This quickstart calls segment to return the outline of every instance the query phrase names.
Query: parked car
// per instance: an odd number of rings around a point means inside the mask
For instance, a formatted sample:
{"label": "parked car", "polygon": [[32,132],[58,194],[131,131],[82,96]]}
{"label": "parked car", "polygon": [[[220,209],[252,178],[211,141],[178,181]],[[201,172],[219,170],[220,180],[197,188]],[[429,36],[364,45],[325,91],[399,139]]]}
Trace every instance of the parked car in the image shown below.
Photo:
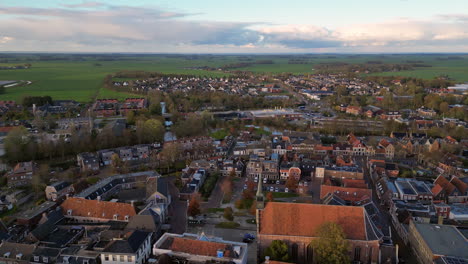
{"label": "parked car", "polygon": [[264,178],[263,181],[264,184],[268,183],[267,182],[267,178]]}
{"label": "parked car", "polygon": [[272,185],[270,188],[270,192],[273,192],[274,191],[274,187]]}
{"label": "parked car", "polygon": [[279,192],[279,188],[277,186],[275,189],[275,192]]}
{"label": "parked car", "polygon": [[247,234],[244,234],[243,238],[243,242],[246,243],[250,243],[254,241],[255,240],[255,236],[249,233],[245,233]]}
{"label": "parked car", "polygon": [[244,188],[242,189],[246,190],[247,188],[247,184],[244,184]]}
{"label": "parked car", "polygon": [[287,188],[285,188],[285,192],[288,193],[289,191],[289,189]]}
{"label": "parked car", "polygon": [[278,181],[277,179],[276,184],[279,185],[280,183],[279,179]]}

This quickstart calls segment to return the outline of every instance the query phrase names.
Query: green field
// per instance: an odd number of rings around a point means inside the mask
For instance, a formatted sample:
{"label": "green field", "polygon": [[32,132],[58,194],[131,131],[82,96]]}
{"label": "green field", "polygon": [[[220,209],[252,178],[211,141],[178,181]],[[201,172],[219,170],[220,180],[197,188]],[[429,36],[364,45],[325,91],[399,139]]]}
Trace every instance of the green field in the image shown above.
{"label": "green field", "polygon": [[[410,71],[376,73],[375,75],[398,76],[408,76],[429,79],[442,75],[446,75],[458,82],[468,82],[468,55],[433,54],[429,55],[307,55],[166,55],[70,55],[46,55],[50,57],[57,56],[64,60],[45,60],[38,55],[23,55],[0,54],[0,66],[25,64],[32,63],[32,69],[16,70],[0,70],[0,80],[24,80],[33,81],[31,85],[5,88],[5,93],[0,95],[0,100],[15,100],[20,101],[23,96],[32,95],[50,95],[54,99],[72,99],[82,102],[88,102],[96,98],[122,98],[140,96],[118,92],[103,88],[103,79],[108,74],[124,70],[155,71],[163,73],[187,74],[194,75],[220,77],[228,74],[218,71],[208,71],[188,68],[201,66],[218,67],[229,64],[242,63],[254,63],[246,67],[234,69],[250,71],[257,73],[280,73],[287,72],[297,74],[303,74],[312,73],[315,66],[321,63],[343,62],[351,64],[379,61],[383,63],[407,63],[407,61],[416,61],[433,66],[431,67],[420,67]],[[273,64],[254,64],[259,60],[271,60]],[[291,60],[298,60],[306,64],[290,64]]]}

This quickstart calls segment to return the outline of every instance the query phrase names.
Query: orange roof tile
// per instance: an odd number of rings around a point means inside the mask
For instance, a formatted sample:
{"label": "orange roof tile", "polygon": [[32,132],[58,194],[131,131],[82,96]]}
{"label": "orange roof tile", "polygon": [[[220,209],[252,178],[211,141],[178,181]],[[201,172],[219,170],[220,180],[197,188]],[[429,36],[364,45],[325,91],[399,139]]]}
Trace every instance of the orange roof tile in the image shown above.
{"label": "orange roof tile", "polygon": [[348,239],[367,240],[364,216],[365,213],[363,207],[326,205],[316,204],[286,203],[269,202],[266,206],[262,213],[260,224],[260,235],[274,235],[297,236],[313,237],[317,236],[317,230],[323,223],[330,222],[334,222],[342,226]]}
{"label": "orange roof tile", "polygon": [[[64,215],[68,215],[68,210],[71,210],[71,216],[90,217],[102,219],[115,220],[126,221],[125,216],[130,217],[136,215],[135,208],[130,204],[124,203],[103,201],[93,200],[83,199],[85,198],[70,197],[64,201],[61,205],[62,211]],[[117,219],[114,219],[114,215],[117,215]]]}
{"label": "orange roof tile", "polygon": [[326,195],[330,193],[333,193],[342,199],[346,201],[353,201],[353,202],[362,200],[365,198],[371,198],[372,196],[372,191],[369,189],[351,188],[336,186],[321,185],[320,194],[320,199],[324,199]]}
{"label": "orange roof tile", "polygon": [[434,185],[440,185],[443,190],[449,195],[454,191],[456,187],[446,179],[443,175],[439,175],[436,180],[435,179]]}
{"label": "orange roof tile", "polygon": [[163,247],[171,250],[175,252],[182,252],[190,254],[197,255],[216,257],[218,250],[224,250],[224,256],[228,257],[232,257],[234,252],[231,245],[222,243],[207,241],[198,240],[190,239],[179,237],[169,237],[164,243]]}
{"label": "orange roof tile", "polygon": [[459,179],[458,177],[454,176],[453,176],[450,182],[451,183],[458,189],[461,194],[465,194],[468,188],[467,184]]}
{"label": "orange roof tile", "polygon": [[366,180],[358,179],[343,179],[342,182],[344,187],[353,188],[358,188],[367,189],[368,187],[365,181]]}

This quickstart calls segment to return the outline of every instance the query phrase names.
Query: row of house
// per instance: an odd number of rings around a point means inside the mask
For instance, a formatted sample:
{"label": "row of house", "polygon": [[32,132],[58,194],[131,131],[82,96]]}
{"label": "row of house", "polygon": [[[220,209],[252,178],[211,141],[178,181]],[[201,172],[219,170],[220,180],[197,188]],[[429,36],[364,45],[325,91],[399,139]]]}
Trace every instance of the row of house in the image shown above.
{"label": "row of house", "polygon": [[147,99],[143,98],[127,98],[122,103],[115,99],[97,99],[91,108],[96,117],[103,117],[114,116],[119,114],[121,115],[125,115],[132,111],[137,111],[148,108],[148,103]]}

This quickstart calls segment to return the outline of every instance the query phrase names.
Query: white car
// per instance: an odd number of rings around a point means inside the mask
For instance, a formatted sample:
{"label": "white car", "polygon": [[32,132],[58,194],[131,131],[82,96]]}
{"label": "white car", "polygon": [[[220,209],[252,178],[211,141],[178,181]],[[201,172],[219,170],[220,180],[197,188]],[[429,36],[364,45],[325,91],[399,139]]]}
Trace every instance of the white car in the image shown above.
{"label": "white car", "polygon": [[287,188],[285,188],[285,192],[288,193],[289,191],[289,189]]}
{"label": "white car", "polygon": [[264,184],[268,183],[267,182],[267,178],[264,178],[263,181]]}
{"label": "white car", "polygon": [[277,186],[275,189],[275,192],[279,192],[279,188]]}
{"label": "white car", "polygon": [[271,186],[270,188],[270,192],[273,192],[274,191],[274,187]]}
{"label": "white car", "polygon": [[280,183],[279,179],[278,181],[277,179],[276,184],[279,185]]}

